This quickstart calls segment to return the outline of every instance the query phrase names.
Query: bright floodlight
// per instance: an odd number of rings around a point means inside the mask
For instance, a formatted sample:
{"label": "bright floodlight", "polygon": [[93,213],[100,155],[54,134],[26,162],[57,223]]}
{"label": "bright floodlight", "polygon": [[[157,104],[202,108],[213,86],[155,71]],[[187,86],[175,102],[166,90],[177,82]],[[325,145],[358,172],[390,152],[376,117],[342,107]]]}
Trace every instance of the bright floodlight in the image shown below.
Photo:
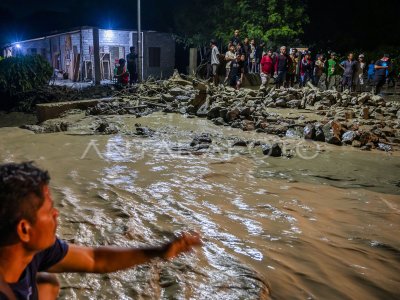
{"label": "bright floodlight", "polygon": [[21,48],[21,46],[18,42],[15,46],[17,47],[15,48]]}

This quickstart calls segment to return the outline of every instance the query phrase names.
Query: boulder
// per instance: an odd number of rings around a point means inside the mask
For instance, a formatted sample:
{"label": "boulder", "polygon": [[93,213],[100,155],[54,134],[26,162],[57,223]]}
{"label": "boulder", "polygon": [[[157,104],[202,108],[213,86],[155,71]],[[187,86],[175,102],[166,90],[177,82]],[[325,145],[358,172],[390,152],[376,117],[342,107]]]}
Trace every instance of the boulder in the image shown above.
{"label": "boulder", "polygon": [[392,147],[390,145],[383,143],[378,143],[378,145],[377,149],[382,150],[380,151],[385,151],[387,152],[392,151]]}
{"label": "boulder", "polygon": [[277,143],[275,143],[271,145],[267,144],[262,144],[261,146],[263,154],[268,156],[277,157],[283,156],[282,155],[282,151],[280,147]]}
{"label": "boulder", "polygon": [[275,103],[276,107],[280,107],[283,108],[287,107],[286,101],[283,99],[277,99]]}
{"label": "boulder", "polygon": [[289,128],[286,132],[285,136],[289,138],[301,138],[302,136],[302,128],[296,127],[294,128]]}
{"label": "boulder", "polygon": [[220,116],[220,112],[221,108],[220,106],[215,106],[213,107],[208,111],[207,116],[208,119],[212,119],[216,118]]}
{"label": "boulder", "polygon": [[[144,136],[149,137],[147,136],[152,136],[154,134],[154,130],[151,129],[147,127],[141,126],[140,125],[141,124],[135,124],[135,125],[136,127],[136,135]],[[140,126],[136,126],[136,125],[138,125]]]}
{"label": "boulder", "polygon": [[293,108],[293,109],[296,108],[300,108],[302,103],[302,101],[300,100],[291,100],[286,103],[288,107]]}
{"label": "boulder", "polygon": [[183,89],[179,87],[173,87],[175,88],[171,88],[169,91],[170,94],[174,96],[183,95],[187,94],[185,93],[187,92]]}
{"label": "boulder", "polygon": [[209,134],[207,133],[203,133],[199,135],[196,135],[190,144],[191,148],[192,147],[196,145],[203,144],[211,144],[212,142],[212,140]]}
{"label": "boulder", "polygon": [[230,122],[237,119],[238,118],[240,114],[240,110],[237,108],[233,108],[235,109],[228,110],[227,115],[226,113],[226,118],[228,122]]}
{"label": "boulder", "polygon": [[247,120],[243,120],[242,123],[242,130],[245,131],[251,131],[255,130],[255,125],[253,121]]}
{"label": "boulder", "polygon": [[325,141],[328,143],[336,145],[341,145],[340,132],[339,127],[337,123],[333,121],[331,121],[323,126],[322,129],[325,137]]}
{"label": "boulder", "polygon": [[237,141],[236,139],[232,145],[232,146],[236,147],[234,146],[246,147],[249,143],[249,142],[242,140],[238,139]]}
{"label": "boulder", "polygon": [[346,131],[342,136],[342,142],[348,144],[352,144],[352,143],[355,139],[357,137],[357,133],[354,131]]}
{"label": "boulder", "polygon": [[315,131],[315,126],[312,124],[307,124],[304,128],[303,132],[304,134],[304,138],[307,139],[311,139],[309,140],[315,139],[316,129]]}

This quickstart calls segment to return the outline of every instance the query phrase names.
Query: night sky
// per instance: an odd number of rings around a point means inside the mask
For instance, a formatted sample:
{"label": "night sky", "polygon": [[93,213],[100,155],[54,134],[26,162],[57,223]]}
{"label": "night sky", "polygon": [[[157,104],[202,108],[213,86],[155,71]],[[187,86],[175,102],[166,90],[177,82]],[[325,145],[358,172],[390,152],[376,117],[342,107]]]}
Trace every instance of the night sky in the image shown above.
{"label": "night sky", "polygon": [[[307,10],[311,23],[306,26],[304,35],[301,40],[310,45],[317,42],[322,46],[329,48],[374,49],[387,45],[394,46],[400,46],[400,1],[394,0],[369,1],[365,0],[346,0],[326,1],[308,0],[308,6]],[[80,0],[61,1],[57,0],[0,0],[0,44],[12,42],[32,37],[44,35],[53,31],[67,29],[86,25],[104,28],[136,29],[136,1]],[[173,14],[174,8],[178,7],[183,0],[142,0],[142,28],[167,32],[174,32]]]}

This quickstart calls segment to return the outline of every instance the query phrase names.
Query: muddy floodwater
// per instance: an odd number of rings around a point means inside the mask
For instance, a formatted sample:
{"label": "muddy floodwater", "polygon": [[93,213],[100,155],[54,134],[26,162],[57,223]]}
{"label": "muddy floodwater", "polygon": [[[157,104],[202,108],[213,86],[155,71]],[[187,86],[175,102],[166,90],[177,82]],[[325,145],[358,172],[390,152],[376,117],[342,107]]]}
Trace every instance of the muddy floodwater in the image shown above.
{"label": "muddy floodwater", "polygon": [[[291,158],[264,157],[259,147],[230,147],[235,140],[260,141],[276,139],[265,134],[247,133],[237,129],[216,126],[204,119],[184,117],[180,115],[156,113],[142,118],[116,116],[109,119],[121,124],[124,133],[112,135],[88,135],[78,131],[70,133],[37,134],[14,127],[0,127],[0,162],[35,160],[38,165],[50,171],[53,197],[60,212],[58,235],[71,242],[86,245],[138,246],[160,244],[179,231],[196,230],[203,236],[204,247],[170,262],[159,261],[129,270],[103,275],[64,274],[60,277],[62,284],[61,299],[364,299],[400,299],[400,157],[397,153],[365,152],[349,147],[340,147],[291,139],[278,140],[292,154]],[[196,133],[209,133],[213,141],[211,147],[202,151],[185,150]],[[135,136],[134,125],[138,122],[156,131],[151,137]]]}

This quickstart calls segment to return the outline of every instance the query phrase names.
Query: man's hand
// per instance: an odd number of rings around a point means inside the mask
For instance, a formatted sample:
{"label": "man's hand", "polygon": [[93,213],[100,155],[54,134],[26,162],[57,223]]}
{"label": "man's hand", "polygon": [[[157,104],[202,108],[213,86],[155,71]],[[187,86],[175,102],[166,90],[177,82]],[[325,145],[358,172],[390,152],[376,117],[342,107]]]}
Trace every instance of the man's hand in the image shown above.
{"label": "man's hand", "polygon": [[56,273],[66,272],[97,273],[106,273],[126,269],[141,264],[147,263],[156,258],[170,259],[175,257],[181,253],[191,251],[194,246],[200,246],[201,242],[199,234],[195,233],[183,233],[182,235],[174,239],[170,242],[160,247],[132,248],[113,247],[109,246],[95,247],[87,247],[70,244],[66,257],[57,264],[48,269],[47,272]]}
{"label": "man's hand", "polygon": [[197,233],[192,233],[194,232],[190,233],[184,233],[180,236],[176,238],[165,246],[165,253],[163,256],[164,259],[170,259],[175,257],[179,255],[180,253],[187,252],[191,251],[193,247],[202,245],[202,243],[200,239],[200,235]]}

